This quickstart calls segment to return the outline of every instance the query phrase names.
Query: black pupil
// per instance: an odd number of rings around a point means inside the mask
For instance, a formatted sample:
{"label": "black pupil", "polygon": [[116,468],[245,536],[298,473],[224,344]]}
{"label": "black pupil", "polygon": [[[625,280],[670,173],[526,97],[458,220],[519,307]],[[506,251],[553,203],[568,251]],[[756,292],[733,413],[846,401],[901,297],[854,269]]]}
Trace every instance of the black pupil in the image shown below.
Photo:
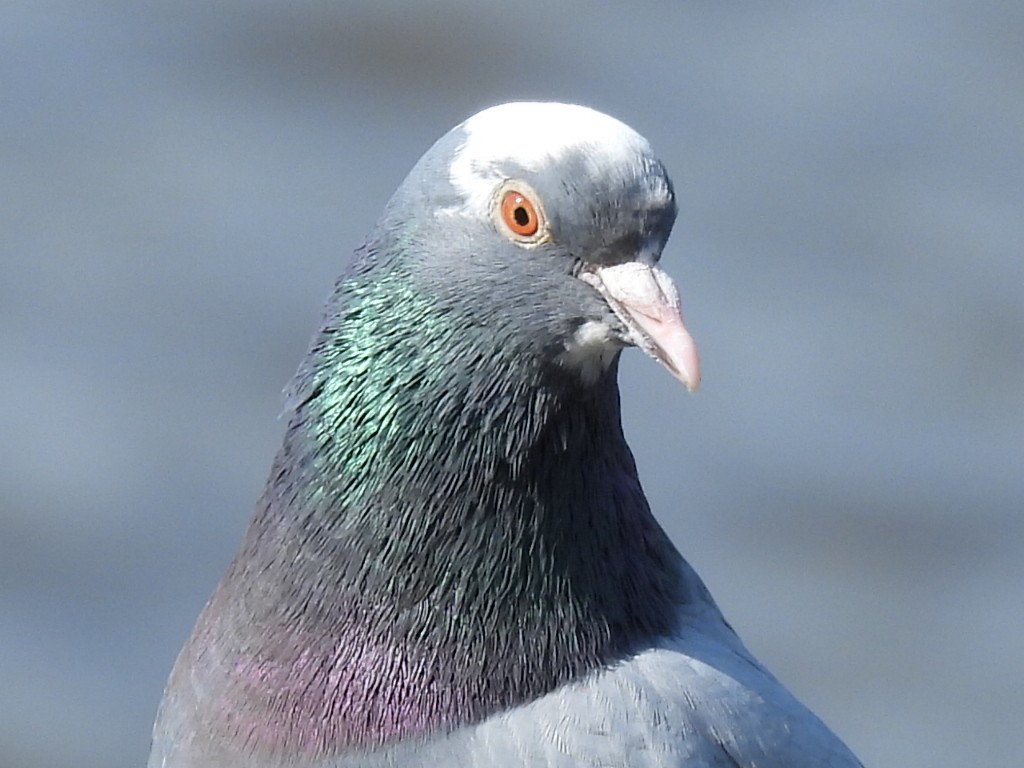
{"label": "black pupil", "polygon": [[530,214],[523,206],[519,206],[514,209],[513,216],[518,226],[525,227],[530,223]]}

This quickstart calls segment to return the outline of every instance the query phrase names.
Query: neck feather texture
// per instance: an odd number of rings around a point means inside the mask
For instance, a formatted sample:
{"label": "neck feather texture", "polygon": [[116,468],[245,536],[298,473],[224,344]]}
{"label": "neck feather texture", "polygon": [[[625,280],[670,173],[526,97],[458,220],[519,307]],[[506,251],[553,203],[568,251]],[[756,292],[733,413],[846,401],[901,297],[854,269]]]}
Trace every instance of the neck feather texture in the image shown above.
{"label": "neck feather texture", "polygon": [[615,365],[596,386],[584,387],[564,370],[526,361],[512,341],[478,331],[472,356],[456,345],[454,332],[407,341],[410,330],[380,325],[379,313],[362,312],[351,299],[349,308],[322,332],[310,354],[302,393],[241,550],[205,610],[178,666],[192,678],[198,709],[227,743],[257,752],[321,757],[345,748],[363,748],[481,720],[622,658],[671,630],[676,606],[685,598],[677,553],[651,515],[620,427]]}

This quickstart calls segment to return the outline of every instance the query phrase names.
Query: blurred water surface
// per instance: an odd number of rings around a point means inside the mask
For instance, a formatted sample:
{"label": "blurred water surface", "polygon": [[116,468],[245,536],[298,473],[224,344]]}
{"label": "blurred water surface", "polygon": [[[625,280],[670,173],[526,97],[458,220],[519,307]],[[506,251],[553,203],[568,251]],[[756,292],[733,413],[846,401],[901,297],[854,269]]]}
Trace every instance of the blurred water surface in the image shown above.
{"label": "blurred water surface", "polygon": [[545,4],[318,2],[9,0],[0,11],[0,699],[0,766],[128,768],[145,764],[151,720],[174,655],[238,542],[281,435],[279,392],[300,359],[334,277],[417,156],[454,122],[491,103],[529,97],[586,103],[624,119],[652,140],[674,177],[682,211],[664,262],[677,280],[704,359],[704,387],[692,398],[640,353],[628,352],[623,377],[626,424],[653,507],[753,650],[849,743],[869,766],[1020,766],[1024,745],[1024,140],[1024,5],[1010,2],[718,3]]}

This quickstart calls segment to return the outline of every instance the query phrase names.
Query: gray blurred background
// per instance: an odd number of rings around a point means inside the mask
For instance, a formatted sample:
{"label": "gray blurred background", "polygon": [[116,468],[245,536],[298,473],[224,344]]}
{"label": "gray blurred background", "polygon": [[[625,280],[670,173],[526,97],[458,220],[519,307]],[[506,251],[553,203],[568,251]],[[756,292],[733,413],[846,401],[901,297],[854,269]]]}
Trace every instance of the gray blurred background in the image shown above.
{"label": "gray blurred background", "polygon": [[655,510],[752,649],[847,741],[868,766],[1008,766],[1024,761],[1024,3],[784,2],[485,3],[455,0],[434,3],[201,0],[6,0],[0,17],[0,768],[125,768],[144,765],[153,714],[173,658],[240,538],[281,436],[280,392],[303,353],[333,279],[414,161],[445,129],[486,105],[521,98],[579,101],[620,117],[649,138],[674,176],[682,212],[663,262],[679,283],[689,324],[703,352],[704,386],[694,397],[636,350],[626,353],[623,375],[626,427]]}

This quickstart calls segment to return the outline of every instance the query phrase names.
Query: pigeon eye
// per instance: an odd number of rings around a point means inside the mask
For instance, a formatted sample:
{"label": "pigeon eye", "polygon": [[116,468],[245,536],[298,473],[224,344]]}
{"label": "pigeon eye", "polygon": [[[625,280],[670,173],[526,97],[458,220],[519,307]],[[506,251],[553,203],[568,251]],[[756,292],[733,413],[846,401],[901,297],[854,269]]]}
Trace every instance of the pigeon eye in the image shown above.
{"label": "pigeon eye", "polygon": [[540,228],[540,216],[537,208],[531,199],[523,193],[513,189],[505,192],[501,199],[500,206],[500,215],[502,221],[514,235],[519,237],[530,238],[536,235]]}

